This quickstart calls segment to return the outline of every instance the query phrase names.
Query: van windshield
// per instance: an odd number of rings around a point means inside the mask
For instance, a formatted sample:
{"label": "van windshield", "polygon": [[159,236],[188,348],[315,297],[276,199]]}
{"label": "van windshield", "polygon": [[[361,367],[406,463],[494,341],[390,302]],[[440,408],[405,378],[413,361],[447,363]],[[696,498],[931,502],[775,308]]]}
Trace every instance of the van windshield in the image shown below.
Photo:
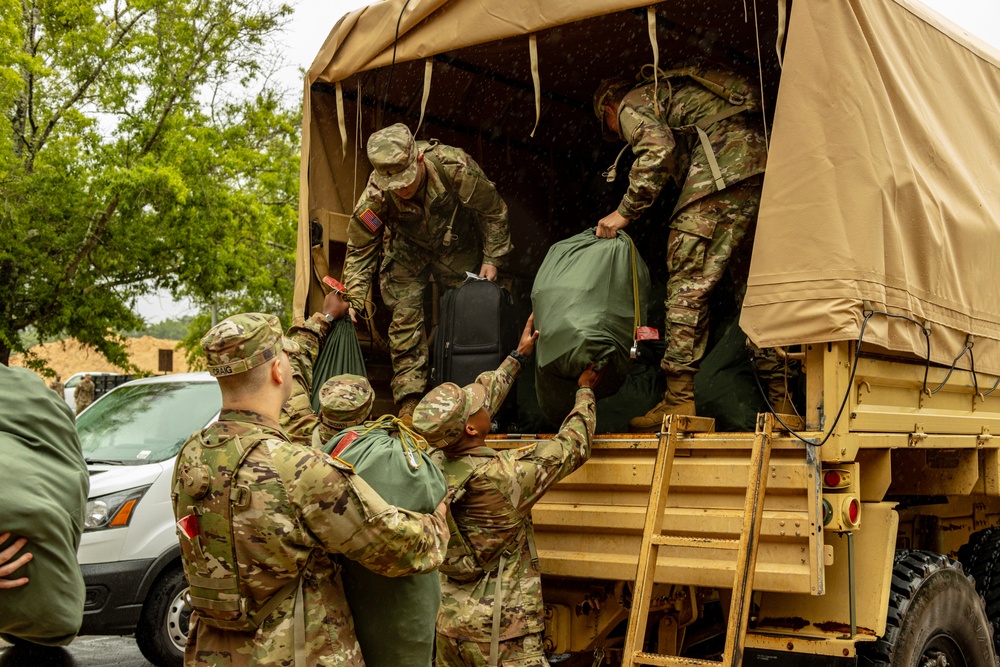
{"label": "van windshield", "polygon": [[90,462],[100,462],[127,465],[138,465],[163,461],[175,456],[186,439],[193,433],[205,427],[221,409],[221,395],[217,382],[171,382],[122,386],[109,393],[78,417],[77,428],[84,456]]}

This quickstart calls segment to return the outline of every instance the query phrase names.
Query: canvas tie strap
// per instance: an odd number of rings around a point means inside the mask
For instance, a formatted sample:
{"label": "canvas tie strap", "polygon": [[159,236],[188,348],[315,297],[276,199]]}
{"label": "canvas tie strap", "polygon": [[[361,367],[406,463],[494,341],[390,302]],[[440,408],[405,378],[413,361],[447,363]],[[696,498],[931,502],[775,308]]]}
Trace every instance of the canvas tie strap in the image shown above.
{"label": "canvas tie strap", "polygon": [[506,551],[501,554],[496,572],[495,590],[493,616],[490,645],[489,667],[497,667],[499,656],[499,642],[503,592],[502,587],[504,568],[509,552]]}
{"label": "canvas tie strap", "polygon": [[529,36],[529,53],[531,74],[534,88],[536,120],[530,136],[533,137],[540,121],[541,101],[540,79],[538,63],[537,38],[534,33]]}
{"label": "canvas tie strap", "polygon": [[777,12],[778,20],[776,44],[776,49],[778,60],[779,68],[783,67],[782,59],[783,55],[783,49],[786,37],[787,29],[787,0],[777,0]]}
{"label": "canvas tie strap", "polygon": [[422,125],[431,88],[431,84],[433,65],[433,60],[429,58],[425,60],[425,65],[423,91],[420,108],[420,114],[417,127],[413,134],[415,139]]}
{"label": "canvas tie strap", "polygon": [[660,102],[657,94],[658,90],[659,54],[657,36],[657,23],[655,7],[650,5],[647,9],[647,20],[649,36],[653,54],[653,71],[654,93],[654,99],[656,115],[660,116]]}
{"label": "canvas tie strap", "polygon": [[346,159],[347,149],[347,137],[346,122],[344,110],[344,102],[342,84],[338,81],[335,85],[336,106],[338,119],[338,125],[342,146],[343,159]]}

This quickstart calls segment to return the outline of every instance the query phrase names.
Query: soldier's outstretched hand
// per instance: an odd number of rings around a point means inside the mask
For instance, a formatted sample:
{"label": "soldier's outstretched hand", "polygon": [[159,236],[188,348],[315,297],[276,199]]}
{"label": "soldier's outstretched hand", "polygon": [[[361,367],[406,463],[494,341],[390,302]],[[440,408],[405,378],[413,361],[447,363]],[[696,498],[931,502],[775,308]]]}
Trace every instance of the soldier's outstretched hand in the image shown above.
{"label": "soldier's outstretched hand", "polygon": [[580,375],[578,381],[578,386],[581,388],[594,388],[600,380],[603,373],[595,372],[591,363]]}
{"label": "soldier's outstretched hand", "polygon": [[533,352],[537,340],[539,336],[539,332],[534,327],[534,316],[532,312],[527,321],[517,347],[517,352],[525,356],[530,356]]}
{"label": "soldier's outstretched hand", "polygon": [[606,216],[599,221],[597,227],[596,232],[597,238],[606,238],[610,239],[616,237],[616,232],[629,224],[629,220],[623,216],[616,210]]}
{"label": "soldier's outstretched hand", "polygon": [[[16,579],[5,578],[14,572],[34,558],[30,552],[22,554],[13,562],[9,562],[21,549],[28,541],[24,538],[19,538],[12,545],[0,552],[0,589],[7,589],[19,587],[25,585],[29,581],[27,577],[23,577]],[[3,544],[10,536],[10,532],[0,534],[0,544]]]}
{"label": "soldier's outstretched hand", "polygon": [[479,277],[495,282],[497,277],[497,270],[496,266],[487,263],[483,263],[479,273]]}

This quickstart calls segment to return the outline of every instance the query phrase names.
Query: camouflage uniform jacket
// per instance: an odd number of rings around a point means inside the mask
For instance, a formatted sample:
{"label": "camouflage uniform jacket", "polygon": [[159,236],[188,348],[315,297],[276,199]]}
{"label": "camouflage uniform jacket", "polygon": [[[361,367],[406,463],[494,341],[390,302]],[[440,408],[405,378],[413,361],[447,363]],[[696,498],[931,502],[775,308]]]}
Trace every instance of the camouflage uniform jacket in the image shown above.
{"label": "camouflage uniform jacket", "polygon": [[[512,248],[509,231],[507,206],[477,163],[461,149],[441,144],[420,141],[415,144],[425,156],[426,181],[413,199],[404,201],[393,192],[381,190],[370,180],[348,224],[348,241],[344,272],[344,282],[348,293],[362,296],[368,293],[377,260],[380,240],[385,256],[384,264],[395,260],[417,274],[433,260],[461,249],[476,253],[475,242],[480,241],[483,262],[498,266]],[[448,245],[444,244],[450,227],[453,241]],[[374,218],[364,214],[370,210]],[[362,216],[367,217],[371,222],[364,222]]]}
{"label": "camouflage uniform jacket", "polygon": [[[618,212],[632,221],[654,202],[667,182],[672,180],[680,186],[681,191],[671,217],[689,204],[717,190],[706,155],[693,125],[701,120],[731,108],[729,103],[692,79],[680,77],[670,79],[671,88],[661,79],[658,87],[661,115],[657,115],[654,103],[654,87],[652,83],[638,87],[626,94],[619,108],[618,116],[621,136],[631,147],[636,157],[629,175],[630,185],[618,208]],[[716,122],[706,129],[725,183],[731,185],[765,171],[766,147],[756,114],[744,112]],[[681,230],[703,236],[698,230]]]}
{"label": "camouflage uniform jacket", "polygon": [[[483,446],[454,459],[445,455],[446,450],[435,452],[435,457],[450,483],[464,478],[470,468],[475,470],[465,486],[466,494],[450,507],[455,523],[475,552],[480,563],[488,563],[506,549],[516,554],[507,560],[502,573],[502,606],[499,638],[503,641],[543,631],[544,623],[540,572],[532,559],[528,533],[532,531],[530,512],[533,506],[551,486],[581,466],[589,457],[596,419],[594,394],[589,388],[577,391],[575,406],[556,436],[523,448],[499,452]],[[488,643],[491,638],[496,576],[485,576],[467,583],[461,583],[442,574],[442,601],[437,622],[437,633],[464,641]],[[499,408],[491,399],[491,408]]]}
{"label": "camouflage uniform jacket", "polygon": [[[402,576],[436,570],[442,561],[448,533],[446,521],[436,516],[416,514],[390,506],[345,465],[318,451],[290,443],[276,423],[251,411],[223,411],[218,421],[203,430],[202,437],[223,439],[263,432],[273,437],[257,445],[247,456],[233,483],[248,483],[252,491],[249,507],[233,511],[233,533],[240,576],[261,604],[301,572],[304,597],[306,644],[309,666],[362,666],[363,662],[339,574],[329,554],[342,554],[385,576]],[[257,631],[244,633],[220,630],[199,622],[197,613],[193,614],[185,655],[186,667],[220,667],[225,665],[290,667],[295,664],[293,612],[296,598],[294,594],[282,602]]]}
{"label": "camouflage uniform jacket", "polygon": [[288,354],[293,373],[292,394],[282,409],[280,417],[280,427],[292,442],[309,446],[320,446],[317,436],[320,421],[312,407],[311,400],[313,385],[313,369],[325,339],[333,326],[322,313],[315,313],[301,324],[293,326],[286,335],[300,345],[300,351]]}

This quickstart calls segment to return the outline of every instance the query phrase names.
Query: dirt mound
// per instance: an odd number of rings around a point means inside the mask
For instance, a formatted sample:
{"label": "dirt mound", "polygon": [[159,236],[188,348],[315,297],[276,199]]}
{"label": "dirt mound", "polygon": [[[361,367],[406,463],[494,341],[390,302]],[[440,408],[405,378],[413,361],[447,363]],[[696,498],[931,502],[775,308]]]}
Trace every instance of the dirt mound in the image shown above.
{"label": "dirt mound", "polygon": [[[82,345],[74,339],[69,338],[60,341],[43,344],[31,348],[32,353],[45,360],[48,365],[65,380],[75,373],[88,371],[121,372],[125,371],[109,362],[97,352]],[[144,337],[127,339],[127,349],[130,360],[141,369],[156,375],[164,374],[159,370],[159,358],[160,350],[173,350],[173,373],[189,372],[184,350],[177,349],[178,341],[160,339],[149,336]],[[24,366],[24,355],[13,355],[10,360],[10,366]]]}

